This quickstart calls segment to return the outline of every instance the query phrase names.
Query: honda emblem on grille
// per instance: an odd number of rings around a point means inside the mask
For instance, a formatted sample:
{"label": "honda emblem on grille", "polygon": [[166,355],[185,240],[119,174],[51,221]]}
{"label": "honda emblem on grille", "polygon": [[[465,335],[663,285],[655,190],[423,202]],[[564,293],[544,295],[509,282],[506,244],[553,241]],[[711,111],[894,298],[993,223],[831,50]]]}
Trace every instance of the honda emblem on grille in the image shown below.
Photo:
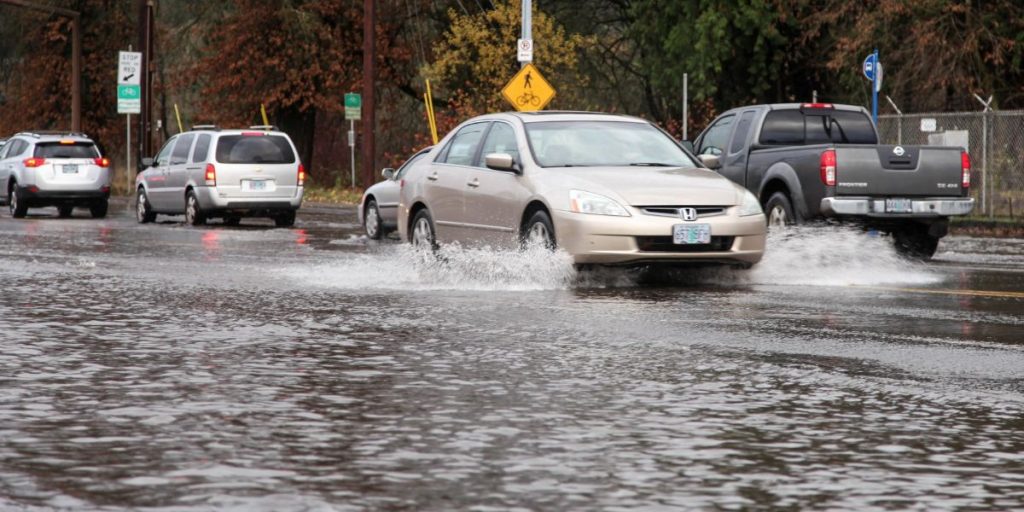
{"label": "honda emblem on grille", "polygon": [[686,207],[684,208],[680,208],[680,213],[682,220],[687,221],[693,221],[697,219],[697,210],[694,208]]}

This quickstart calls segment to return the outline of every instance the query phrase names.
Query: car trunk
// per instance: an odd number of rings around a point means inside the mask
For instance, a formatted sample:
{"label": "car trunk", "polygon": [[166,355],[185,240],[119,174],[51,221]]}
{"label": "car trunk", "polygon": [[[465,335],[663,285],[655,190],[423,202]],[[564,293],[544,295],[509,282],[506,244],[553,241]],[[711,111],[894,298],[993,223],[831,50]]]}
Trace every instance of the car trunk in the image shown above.
{"label": "car trunk", "polygon": [[961,196],[962,162],[960,148],[948,147],[880,145],[862,146],[841,146],[836,146],[836,195],[863,196],[867,195],[884,196]]}
{"label": "car trunk", "polygon": [[257,132],[248,132],[241,135],[222,135],[217,142],[216,180],[218,192],[224,197],[235,198],[289,198],[295,196],[298,183],[298,172],[299,164],[290,141],[285,137]]}

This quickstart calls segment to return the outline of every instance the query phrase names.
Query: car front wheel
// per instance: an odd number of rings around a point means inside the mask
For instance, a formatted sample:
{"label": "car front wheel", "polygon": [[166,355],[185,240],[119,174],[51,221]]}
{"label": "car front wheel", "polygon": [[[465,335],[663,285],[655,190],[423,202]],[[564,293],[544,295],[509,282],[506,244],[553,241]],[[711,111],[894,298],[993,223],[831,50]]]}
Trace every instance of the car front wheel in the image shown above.
{"label": "car front wheel", "polygon": [[141,188],[140,188],[137,195],[136,214],[138,223],[150,223],[155,221],[156,215],[152,210],[152,209],[145,191]]}
{"label": "car front wheel", "polygon": [[547,249],[554,250],[556,246],[553,224],[550,217],[546,212],[541,210],[534,213],[530,218],[525,225],[522,240],[524,247],[542,246]]}

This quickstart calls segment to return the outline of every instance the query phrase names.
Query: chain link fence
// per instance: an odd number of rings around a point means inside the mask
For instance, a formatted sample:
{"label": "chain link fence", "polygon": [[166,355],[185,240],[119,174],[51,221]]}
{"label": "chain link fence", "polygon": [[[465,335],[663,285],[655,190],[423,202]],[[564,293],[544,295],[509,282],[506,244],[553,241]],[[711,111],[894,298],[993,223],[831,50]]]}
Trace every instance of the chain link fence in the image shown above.
{"label": "chain link fence", "polygon": [[992,111],[890,115],[880,115],[878,119],[880,142],[885,144],[966,146],[972,165],[972,181],[971,194],[977,202],[973,215],[980,216],[1024,219],[1024,111]]}

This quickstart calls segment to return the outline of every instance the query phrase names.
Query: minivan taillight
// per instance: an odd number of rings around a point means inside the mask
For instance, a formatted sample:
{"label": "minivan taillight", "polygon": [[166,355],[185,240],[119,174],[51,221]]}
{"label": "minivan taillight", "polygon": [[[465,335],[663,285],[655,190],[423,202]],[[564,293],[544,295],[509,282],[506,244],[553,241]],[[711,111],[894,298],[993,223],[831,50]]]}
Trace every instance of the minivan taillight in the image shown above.
{"label": "minivan taillight", "polygon": [[297,176],[297,186],[304,186],[305,174],[305,170],[303,164],[299,163],[298,167]]}
{"label": "minivan taillight", "polygon": [[821,181],[827,186],[836,186],[836,155],[835,150],[830,149],[825,151],[821,154],[820,161],[820,173]]}
{"label": "minivan taillight", "polygon": [[25,167],[32,168],[40,167],[45,164],[45,158],[31,157],[33,158],[28,158],[23,161]]}
{"label": "minivan taillight", "polygon": [[94,161],[95,165],[99,166],[104,168],[109,167],[110,163],[109,159],[104,157],[102,158],[96,158]]}
{"label": "minivan taillight", "polygon": [[216,173],[215,166],[211,163],[207,163],[205,170],[205,182],[207,186],[216,186]]}
{"label": "minivan taillight", "polygon": [[970,171],[971,173],[971,165],[969,156],[966,151],[962,151],[961,155],[962,175],[962,187],[967,190],[970,186],[971,182]]}

